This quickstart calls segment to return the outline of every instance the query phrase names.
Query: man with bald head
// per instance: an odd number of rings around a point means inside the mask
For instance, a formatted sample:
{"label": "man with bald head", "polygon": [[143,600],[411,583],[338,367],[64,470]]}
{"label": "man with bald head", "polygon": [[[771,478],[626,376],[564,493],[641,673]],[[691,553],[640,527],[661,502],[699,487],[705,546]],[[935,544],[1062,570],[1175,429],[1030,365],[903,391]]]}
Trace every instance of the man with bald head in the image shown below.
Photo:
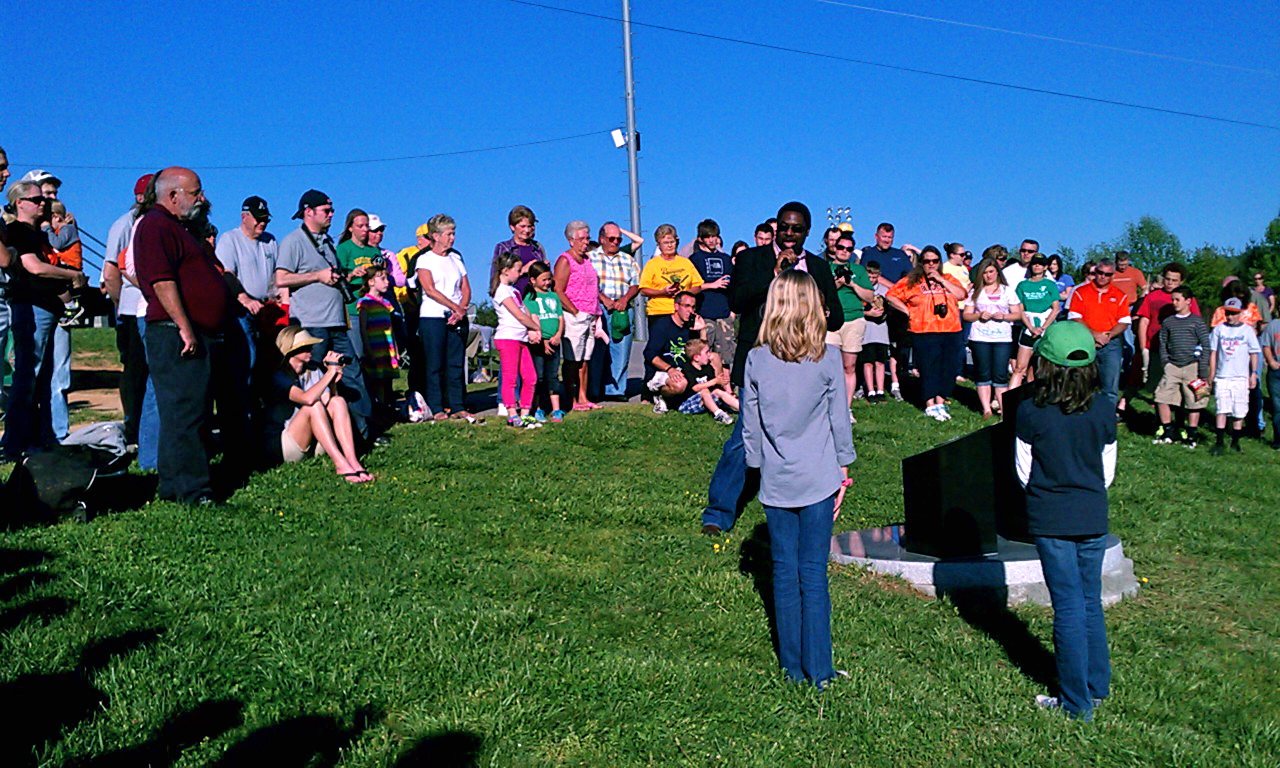
{"label": "man with bald head", "polygon": [[[211,252],[186,227],[209,208],[198,175],[188,168],[172,167],[159,172],[152,181],[155,201],[145,200],[132,245],[139,286],[147,303],[145,345],[160,416],[159,498],[200,505],[212,501],[209,459],[202,437],[210,418],[208,405],[214,376],[227,376],[219,365],[230,324],[231,293]],[[238,417],[243,419],[243,401],[239,415],[219,402],[224,442],[228,445],[243,445],[243,434]]]}

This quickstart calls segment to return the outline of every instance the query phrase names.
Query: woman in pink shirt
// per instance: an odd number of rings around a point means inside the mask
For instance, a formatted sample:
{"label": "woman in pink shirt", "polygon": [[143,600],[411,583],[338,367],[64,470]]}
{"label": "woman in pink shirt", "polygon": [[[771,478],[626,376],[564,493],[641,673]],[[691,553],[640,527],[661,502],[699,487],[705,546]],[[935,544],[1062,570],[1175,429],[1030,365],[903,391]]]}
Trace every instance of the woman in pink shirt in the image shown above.
{"label": "woman in pink shirt", "polygon": [[[564,399],[573,403],[572,409],[576,411],[594,410],[602,407],[587,400],[588,370],[586,362],[590,359],[594,345],[594,332],[599,313],[598,277],[589,257],[590,231],[586,221],[574,220],[565,227],[565,234],[570,247],[557,258],[554,269],[554,287],[563,307],[564,325],[562,352],[566,370],[563,380],[565,390]],[[572,391],[576,384],[576,395]]]}

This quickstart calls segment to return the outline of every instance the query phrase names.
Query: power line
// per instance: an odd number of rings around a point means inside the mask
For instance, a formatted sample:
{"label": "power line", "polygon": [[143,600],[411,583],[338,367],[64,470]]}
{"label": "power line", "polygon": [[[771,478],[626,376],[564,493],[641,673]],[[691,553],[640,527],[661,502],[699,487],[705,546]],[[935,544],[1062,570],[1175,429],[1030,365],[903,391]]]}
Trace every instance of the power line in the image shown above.
{"label": "power line", "polygon": [[916,14],[834,0],[816,0],[824,4],[924,21],[1005,34],[1058,43],[1087,47],[1115,52],[1185,63],[1221,68],[1273,77],[1280,77],[1280,72],[1275,71],[1147,51],[1015,30]]}
{"label": "power line", "polygon": [[[589,137],[609,134],[613,127],[600,130],[566,136],[502,145],[407,156],[351,160],[342,160],[299,163],[232,165],[198,165],[198,170],[251,170],[320,167],[398,162],[464,155],[520,148],[567,141]],[[14,161],[14,164],[63,169],[84,170],[107,170],[150,171],[156,170],[154,166],[119,166],[73,165],[50,162],[24,161]]]}
{"label": "power line", "polygon": [[[1201,119],[1216,122],[1280,131],[1280,125],[1274,125],[1135,103],[1089,96],[1063,91],[1018,85],[1004,82],[890,64],[771,44],[633,20],[632,25],[696,37],[744,45],[757,48],[861,65],[1019,91],[1164,114]],[[606,15],[558,7],[525,0],[507,0],[505,2],[618,23],[620,19]]]}

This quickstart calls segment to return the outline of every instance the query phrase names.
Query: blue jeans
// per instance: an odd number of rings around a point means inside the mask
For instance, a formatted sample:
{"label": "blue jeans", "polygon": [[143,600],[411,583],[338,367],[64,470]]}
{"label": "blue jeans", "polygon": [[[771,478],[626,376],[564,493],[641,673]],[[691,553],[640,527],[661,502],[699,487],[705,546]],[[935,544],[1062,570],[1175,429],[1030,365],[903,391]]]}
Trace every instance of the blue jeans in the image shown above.
{"label": "blue jeans", "polygon": [[5,380],[9,377],[10,373],[8,362],[9,332],[11,321],[11,314],[7,300],[4,296],[0,296],[0,394],[6,389]]}
{"label": "blue jeans", "polygon": [[56,325],[52,340],[53,347],[50,408],[52,427],[55,440],[61,442],[69,436],[68,392],[71,386],[71,335],[69,329]]}
{"label": "blue jeans", "polygon": [[1102,394],[1108,398],[1114,407],[1118,403],[1119,383],[1122,368],[1124,347],[1122,338],[1118,336],[1096,351],[1096,360]]}
{"label": "blue jeans", "polygon": [[[153,471],[158,469],[160,430],[160,420],[154,383],[151,377],[148,359],[148,370],[140,410],[138,426],[138,463],[140,468]],[[145,359],[145,341],[147,325],[145,319],[138,317],[136,321],[139,338],[143,344]]]}
{"label": "blue jeans", "polygon": [[604,393],[608,396],[626,396],[628,380],[628,367],[633,338],[633,333],[628,333],[619,341],[610,341],[609,350],[611,365],[609,379],[605,382]]}
{"label": "blue jeans", "polygon": [[1013,342],[990,342],[970,341],[969,346],[973,356],[974,370],[974,381],[977,386],[991,386],[1004,387],[1008,385],[1009,379],[1008,363],[1013,349]]}
{"label": "blue jeans", "polygon": [[426,387],[425,398],[432,413],[465,411],[465,349],[469,326],[468,321],[464,320],[449,326],[445,318],[423,317],[420,322],[420,333],[422,340],[426,373]]}
{"label": "blue jeans", "polygon": [[244,336],[247,347],[247,371],[246,384],[252,388],[253,375],[257,362],[257,357],[259,338],[255,318],[249,314],[245,313],[237,318],[237,323]]}
{"label": "blue jeans", "polygon": [[820,502],[797,508],[764,507],[768,525],[773,572],[773,595],[779,643],[779,662],[789,678],[796,681],[809,680],[820,685],[835,676],[832,660],[831,620],[831,603],[828,587],[827,567],[833,524],[834,494]]}
{"label": "blue jeans", "polygon": [[[746,504],[755,495],[758,479],[758,470],[748,470],[745,461],[745,451],[742,434],[742,419],[738,418],[735,422],[729,437],[725,441],[720,458],[711,477],[708,490],[708,502],[702,517],[702,525],[714,525],[727,532],[732,529]],[[748,480],[752,481],[748,488]]]}
{"label": "blue jeans", "polygon": [[1071,716],[1087,720],[1092,718],[1093,700],[1106,698],[1109,694],[1111,672],[1101,597],[1101,575],[1106,535],[1067,537],[1036,536],[1035,541],[1053,608],[1053,637],[1062,708]]}
{"label": "blue jeans", "polygon": [[13,334],[14,368],[10,398],[5,416],[5,431],[2,442],[4,450],[10,454],[19,454],[50,445],[54,440],[49,409],[52,368],[52,337],[59,315],[41,307],[26,303],[10,303],[10,309]]}
{"label": "blue jeans", "polygon": [[1280,445],[1280,370],[1268,370],[1266,376],[1270,402],[1272,407],[1272,426],[1273,430],[1272,445]]}

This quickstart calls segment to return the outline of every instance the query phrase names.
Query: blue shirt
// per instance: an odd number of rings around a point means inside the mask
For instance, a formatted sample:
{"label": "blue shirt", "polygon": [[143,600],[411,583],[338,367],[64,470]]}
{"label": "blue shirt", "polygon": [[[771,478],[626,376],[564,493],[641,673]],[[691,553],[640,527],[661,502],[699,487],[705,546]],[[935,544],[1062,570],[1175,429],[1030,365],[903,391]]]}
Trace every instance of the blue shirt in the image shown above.
{"label": "blue shirt", "polygon": [[864,266],[869,262],[874,261],[880,264],[882,276],[891,282],[895,283],[902,279],[913,267],[910,259],[904,251],[894,246],[882,251],[875,245],[863,248],[860,264]]}
{"label": "blue shirt", "polygon": [[[696,248],[689,258],[701,276],[704,283],[717,280],[726,275],[731,276],[733,267],[731,258],[727,254],[717,251],[713,253]],[[721,319],[730,317],[730,310],[728,298],[728,287],[718,289],[703,289],[699,294],[699,313],[706,319]]]}

